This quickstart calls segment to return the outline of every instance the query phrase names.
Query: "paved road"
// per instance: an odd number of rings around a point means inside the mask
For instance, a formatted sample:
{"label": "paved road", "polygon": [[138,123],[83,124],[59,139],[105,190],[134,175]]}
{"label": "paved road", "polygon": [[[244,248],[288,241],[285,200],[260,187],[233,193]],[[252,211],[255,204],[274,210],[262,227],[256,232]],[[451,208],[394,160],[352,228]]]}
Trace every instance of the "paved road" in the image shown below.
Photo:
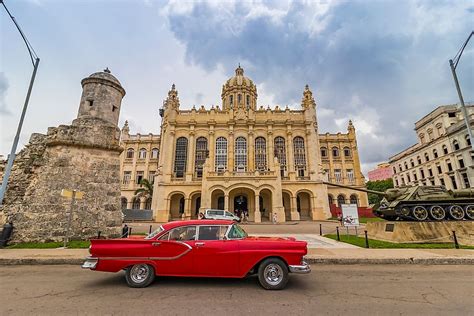
{"label": "paved road", "polygon": [[168,315],[241,315],[245,314],[262,315],[368,315],[472,315],[474,308],[474,268],[467,266],[373,265],[363,266],[355,265],[339,266],[314,266],[311,275],[292,276],[285,291],[267,291],[260,288],[255,277],[240,280],[220,279],[160,278],[147,289],[132,289],[127,287],[123,279],[123,273],[113,274],[83,270],[73,266],[0,266],[0,315],[114,314],[119,315],[137,315],[141,314]]}

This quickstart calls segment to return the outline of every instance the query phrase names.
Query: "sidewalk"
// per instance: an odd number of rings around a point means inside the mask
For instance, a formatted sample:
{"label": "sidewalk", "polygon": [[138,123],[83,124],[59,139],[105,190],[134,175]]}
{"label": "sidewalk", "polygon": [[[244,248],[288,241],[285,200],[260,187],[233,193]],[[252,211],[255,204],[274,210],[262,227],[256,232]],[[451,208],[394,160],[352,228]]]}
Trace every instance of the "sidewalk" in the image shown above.
{"label": "sidewalk", "polygon": [[[465,264],[474,265],[474,250],[454,249],[375,249],[353,248],[310,248],[305,260],[313,264],[317,263],[322,264]],[[88,253],[88,249],[0,249],[0,265],[46,265],[63,264],[80,265]]]}

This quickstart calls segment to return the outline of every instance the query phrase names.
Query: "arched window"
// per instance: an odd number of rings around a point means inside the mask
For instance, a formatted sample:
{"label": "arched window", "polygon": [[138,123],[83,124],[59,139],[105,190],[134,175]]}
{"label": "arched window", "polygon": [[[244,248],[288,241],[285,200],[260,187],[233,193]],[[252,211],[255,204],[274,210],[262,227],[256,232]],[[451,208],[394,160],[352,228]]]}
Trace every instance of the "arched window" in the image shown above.
{"label": "arched window", "polygon": [[448,154],[448,147],[445,145],[442,146],[443,152],[443,154],[446,154],[444,155]]}
{"label": "arched window", "polygon": [[233,95],[230,95],[229,98],[230,107],[233,107]]}
{"label": "arched window", "polygon": [[139,159],[144,159],[146,158],[146,154],[147,152],[145,148],[141,148],[139,151]]}
{"label": "arched window", "polygon": [[427,162],[428,162],[430,158],[429,159],[429,154],[426,152],[424,155],[426,163]]}
{"label": "arched window", "polygon": [[126,158],[129,158],[130,159],[134,157],[134,149],[130,148],[128,149],[127,150]]}
{"label": "arched window", "polygon": [[339,148],[335,147],[332,148],[332,153],[333,157],[339,157]]}
{"label": "arched window", "polygon": [[415,166],[414,161],[413,159],[410,159],[410,163],[411,167],[414,167]]}
{"label": "arched window", "polygon": [[436,149],[433,149],[433,155],[434,159],[438,158],[438,154]]}
{"label": "arched window", "polygon": [[195,172],[197,177],[202,177],[203,166],[207,157],[208,153],[208,148],[207,139],[204,137],[200,137],[196,139],[195,158]]}
{"label": "arched window", "polygon": [[350,204],[354,204],[358,205],[358,198],[356,194],[352,194],[350,197]]}
{"label": "arched window", "polygon": [[186,138],[185,137],[181,137],[177,139],[176,143],[175,152],[174,169],[175,177],[180,178],[184,177],[185,171],[186,173],[187,150],[188,142]]}
{"label": "arched window", "polygon": [[295,171],[297,171],[297,176],[300,177],[304,177],[305,175],[306,166],[305,147],[304,140],[303,138],[298,136],[294,138],[293,142]]}
{"label": "arched window", "polygon": [[216,140],[215,157],[215,168],[216,172],[224,172],[227,168],[227,142],[226,138],[222,137],[218,137]]}
{"label": "arched window", "polygon": [[123,210],[127,209],[127,206],[128,202],[126,197],[121,197],[121,209]]}
{"label": "arched window", "polygon": [[149,197],[146,199],[145,205],[145,209],[147,210],[150,210],[151,209],[152,199],[153,198]]}
{"label": "arched window", "polygon": [[351,157],[351,151],[349,147],[344,147],[343,152],[344,150],[344,156],[347,157]]}
{"label": "arched window", "polygon": [[285,140],[284,138],[279,136],[274,139],[274,151],[275,151],[274,155],[278,160],[280,164],[280,172],[282,177],[286,176],[285,175],[286,165],[286,149]]}
{"label": "arched window", "polygon": [[245,138],[243,137],[238,137],[235,142],[235,170],[239,172],[245,172],[247,169],[247,143]]}
{"label": "arched window", "polygon": [[159,152],[158,148],[153,148],[151,152],[151,158],[154,159],[158,159],[159,153]]}
{"label": "arched window", "polygon": [[453,143],[453,147],[455,151],[460,149],[460,148],[459,144],[457,140],[454,140]]}
{"label": "arched window", "polygon": [[329,206],[333,205],[334,203],[334,199],[332,195],[330,193],[328,196],[328,200]]}
{"label": "arched window", "polygon": [[134,197],[132,201],[132,209],[140,209],[140,199],[138,197]]}
{"label": "arched window", "polygon": [[417,160],[418,164],[421,164],[422,162],[421,158],[419,157],[421,156],[417,156]]}
{"label": "arched window", "polygon": [[469,135],[467,135],[469,134],[465,135],[465,138],[467,146],[471,146],[471,141]]}
{"label": "arched window", "polygon": [[408,169],[408,165],[406,161],[404,163],[405,170]]}
{"label": "arched window", "polygon": [[343,203],[344,205],[345,203],[345,196],[341,194],[340,195],[339,194],[337,198],[338,206],[339,207],[341,207]]}
{"label": "arched window", "polygon": [[321,156],[323,157],[327,157],[327,148],[323,147],[322,146],[320,150],[321,152]]}
{"label": "arched window", "polygon": [[267,169],[266,152],[266,142],[265,138],[261,137],[257,137],[255,140],[255,165],[256,169],[260,171],[264,171]]}
{"label": "arched window", "polygon": [[246,102],[247,108],[250,107],[250,95],[246,95]]}

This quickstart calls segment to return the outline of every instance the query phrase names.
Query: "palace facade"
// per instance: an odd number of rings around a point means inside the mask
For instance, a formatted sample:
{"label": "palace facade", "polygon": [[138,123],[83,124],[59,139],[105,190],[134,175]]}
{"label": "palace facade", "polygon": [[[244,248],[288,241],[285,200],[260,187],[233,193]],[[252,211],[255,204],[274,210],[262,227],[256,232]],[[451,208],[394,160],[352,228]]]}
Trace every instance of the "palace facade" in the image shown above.
{"label": "palace facade", "polygon": [[[276,218],[278,222],[293,220],[319,220],[331,217],[330,209],[345,203],[356,203],[361,207],[367,207],[367,194],[352,190],[327,186],[324,181],[364,188],[364,178],[361,171],[354,125],[349,120],[347,133],[319,134],[315,101],[312,92],[307,85],[304,89],[300,109],[294,110],[277,106],[273,109],[257,105],[257,88],[253,81],[244,75],[244,70],[239,66],[231,78],[222,86],[221,105],[207,109],[203,106],[186,110],[181,109],[177,90],[174,83],[160,111],[162,118],[161,135],[130,134],[127,122],[122,130],[121,143],[124,150],[121,157],[122,191],[122,209],[152,209],[154,221],[162,222],[180,218],[196,218],[203,209],[247,210],[251,221],[259,222]],[[153,196],[136,196],[135,192],[143,178],[153,182]]]}

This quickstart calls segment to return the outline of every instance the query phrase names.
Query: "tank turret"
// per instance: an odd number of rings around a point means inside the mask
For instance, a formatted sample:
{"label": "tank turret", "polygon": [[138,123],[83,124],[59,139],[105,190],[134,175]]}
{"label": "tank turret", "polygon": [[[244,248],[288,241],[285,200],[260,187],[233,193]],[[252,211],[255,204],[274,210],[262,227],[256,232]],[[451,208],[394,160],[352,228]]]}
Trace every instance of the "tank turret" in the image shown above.
{"label": "tank turret", "polygon": [[324,184],[359,191],[376,194],[384,197],[379,205],[373,206],[373,211],[376,216],[389,220],[406,220],[425,221],[432,220],[436,221],[447,220],[474,220],[474,189],[448,190],[443,186],[411,186],[389,189],[384,192],[357,188],[345,185],[323,182]]}

